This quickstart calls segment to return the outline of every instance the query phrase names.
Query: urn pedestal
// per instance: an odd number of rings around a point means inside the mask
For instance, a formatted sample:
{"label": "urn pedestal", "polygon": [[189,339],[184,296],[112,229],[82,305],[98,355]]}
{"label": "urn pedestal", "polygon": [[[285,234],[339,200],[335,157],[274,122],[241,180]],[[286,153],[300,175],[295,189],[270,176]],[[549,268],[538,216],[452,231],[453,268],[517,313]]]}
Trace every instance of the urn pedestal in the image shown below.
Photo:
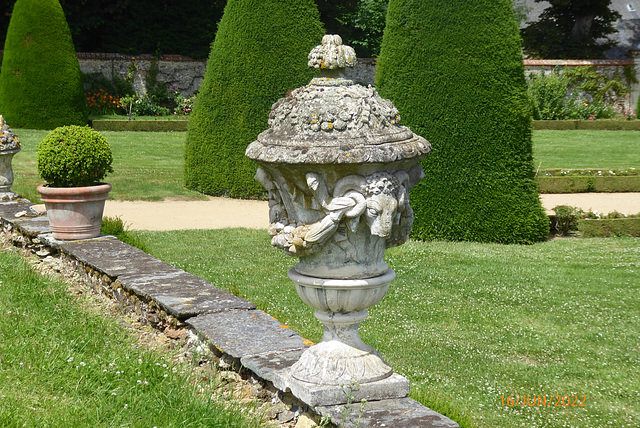
{"label": "urn pedestal", "polygon": [[430,151],[429,143],[400,124],[398,112],[391,102],[380,97],[373,88],[357,85],[343,76],[342,67],[355,64],[355,54],[351,48],[343,45],[339,36],[324,36],[322,43],[309,53],[309,67],[322,68],[322,73],[308,85],[294,90],[273,105],[269,118],[269,127],[247,148],[246,155],[260,165],[255,177],[269,192],[271,244],[300,261],[288,274],[302,300],[315,309],[315,316],[325,327],[322,341],[306,350],[288,372],[287,385],[296,396],[310,405],[328,405],[363,399],[372,400],[405,397],[409,391],[409,381],[394,372],[377,351],[362,341],[358,334],[359,325],[368,315],[367,309],[381,301],[395,276],[384,260],[384,249],[402,244],[408,239],[413,221],[413,213],[409,204],[409,189],[425,175],[418,161]]}
{"label": "urn pedestal", "polygon": [[14,181],[14,177],[12,167],[12,160],[14,155],[20,151],[21,144],[18,138],[7,124],[2,115],[0,115],[0,200],[10,200],[14,199],[18,196],[10,190]]}

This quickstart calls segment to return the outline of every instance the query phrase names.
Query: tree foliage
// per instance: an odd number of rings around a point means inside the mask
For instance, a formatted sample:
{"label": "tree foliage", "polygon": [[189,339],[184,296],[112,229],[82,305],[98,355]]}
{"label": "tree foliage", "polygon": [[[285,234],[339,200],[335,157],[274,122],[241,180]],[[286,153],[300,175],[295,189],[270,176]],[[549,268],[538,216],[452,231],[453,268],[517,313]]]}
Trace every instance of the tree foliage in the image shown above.
{"label": "tree foliage", "polygon": [[437,239],[487,241],[507,243],[527,243],[545,239],[548,232],[548,220],[539,201],[534,176],[529,108],[526,93],[520,39],[510,0],[390,0],[376,81],[379,92],[393,101],[399,110],[404,124],[431,142],[434,151],[421,162],[427,175],[411,190],[411,203],[415,213],[414,236],[421,239]]}
{"label": "tree foliage", "polygon": [[[80,52],[112,52],[134,54],[179,54],[199,58],[206,58],[227,0],[192,0],[185,2],[171,0],[60,0],[73,36],[76,50]],[[384,18],[380,16],[380,5],[386,6],[387,0],[315,0],[322,21],[325,25],[328,34],[339,34],[357,50],[359,56],[372,56],[379,47]],[[4,44],[4,37],[15,0],[0,0],[0,44]],[[369,48],[367,43],[372,43],[375,47]]]}
{"label": "tree foliage", "polygon": [[69,29],[63,12],[58,0],[18,0],[14,7],[5,43],[0,78],[0,110],[12,127],[24,127],[38,129],[51,129],[64,125],[85,125],[88,121],[80,70]]}
{"label": "tree foliage", "polygon": [[358,56],[363,57],[378,57],[380,50],[388,4],[388,0],[358,0],[356,7],[344,13],[340,19],[344,26],[350,30],[347,35],[349,43],[357,52]]}
{"label": "tree foliage", "polygon": [[188,187],[208,194],[238,197],[255,197],[265,192],[253,177],[257,167],[244,156],[246,147],[263,131],[267,129],[269,111],[272,104],[292,89],[307,84],[313,75],[307,66],[307,57],[310,50],[321,41],[324,32],[317,9],[312,0],[229,0],[211,49],[205,74],[189,125],[186,147],[185,181]]}
{"label": "tree foliage", "polygon": [[538,21],[530,24],[522,30],[522,34],[525,53],[532,57],[554,59],[583,59],[604,58],[605,52],[615,46],[615,42],[608,37],[615,32],[614,22],[622,16],[610,8],[611,0],[534,0],[537,2],[548,1],[551,5],[543,11]]}

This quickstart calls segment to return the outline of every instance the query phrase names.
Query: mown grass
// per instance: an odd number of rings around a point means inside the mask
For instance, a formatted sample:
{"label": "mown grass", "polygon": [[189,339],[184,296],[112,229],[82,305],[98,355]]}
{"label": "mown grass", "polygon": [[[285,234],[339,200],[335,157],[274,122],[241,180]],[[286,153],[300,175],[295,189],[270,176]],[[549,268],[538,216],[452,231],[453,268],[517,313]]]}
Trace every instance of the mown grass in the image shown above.
{"label": "mown grass", "polygon": [[585,131],[579,130],[573,131],[535,130],[533,134],[533,146],[535,166],[544,169],[556,168],[575,169],[627,169],[631,167],[640,168],[640,136],[637,131]]}
{"label": "mown grass", "polygon": [[[183,180],[184,168],[184,141],[187,133],[116,132],[103,132],[111,146],[114,159],[113,165],[114,173],[107,176],[105,180],[114,186],[109,198],[117,200],[163,200],[168,198],[193,199],[207,199],[203,194],[185,188]],[[22,151],[13,157],[14,184],[11,190],[36,203],[40,200],[35,188],[43,182],[36,171],[36,147],[48,131],[20,129],[15,131],[22,144]]]}
{"label": "mown grass", "polygon": [[[168,198],[205,199],[202,194],[185,188],[183,179],[184,159],[184,143],[186,132],[112,132],[104,131],[104,135],[111,144],[114,157],[114,172],[105,179],[114,186],[109,198],[119,200],[162,200]],[[627,131],[557,131],[539,130],[534,132],[534,148],[535,166],[541,168],[605,168],[610,169],[640,167],[640,139],[637,132]],[[48,131],[17,129],[22,145],[22,151],[13,158],[13,168],[15,175],[13,191],[34,202],[40,201],[35,188],[44,182],[38,177],[36,169],[36,146]]]}
{"label": "mown grass", "polygon": [[215,382],[201,379],[196,383],[190,373],[190,366],[176,362],[168,355],[151,351],[137,345],[135,337],[115,320],[79,304],[79,298],[72,296],[65,283],[44,277],[32,270],[23,258],[14,253],[0,252],[0,426],[5,427],[161,427],[207,426],[212,427],[258,427],[261,423],[255,416],[251,417],[238,406],[214,393]]}
{"label": "mown grass", "polygon": [[[633,427],[640,425],[640,409],[636,403],[640,392],[640,305],[639,298],[640,240],[631,238],[603,239],[561,239],[528,246],[508,246],[493,244],[436,242],[412,242],[387,251],[387,261],[398,274],[383,302],[370,309],[371,316],[361,327],[362,338],[377,349],[395,370],[411,379],[412,397],[458,421],[464,427],[600,427],[604,426]],[[311,341],[320,341],[323,329],[313,316],[313,310],[302,303],[285,273],[296,261],[271,247],[265,231],[239,229],[203,231],[133,232],[144,240],[153,255],[249,299]],[[529,397],[531,405],[536,396],[547,397],[547,406],[507,406],[508,397]],[[556,406],[555,396],[584,396],[584,406]]]}

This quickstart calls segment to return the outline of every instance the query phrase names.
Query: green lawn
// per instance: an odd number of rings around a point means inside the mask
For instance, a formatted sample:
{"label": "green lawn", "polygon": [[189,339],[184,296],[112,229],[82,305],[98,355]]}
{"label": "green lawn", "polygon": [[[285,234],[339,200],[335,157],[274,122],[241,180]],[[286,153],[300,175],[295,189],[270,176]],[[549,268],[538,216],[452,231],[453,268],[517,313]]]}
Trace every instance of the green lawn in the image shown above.
{"label": "green lawn", "polygon": [[[123,200],[162,200],[167,198],[206,199],[202,194],[185,188],[183,182],[184,154],[184,141],[187,133],[117,132],[101,132],[111,144],[114,159],[113,166],[114,172],[106,177],[106,181],[113,185],[113,190],[110,194],[110,199]],[[22,151],[13,158],[14,182],[12,190],[32,201],[40,201],[35,188],[43,182],[36,172],[36,149],[39,142],[48,131],[19,129],[15,130],[22,144]]]}
{"label": "green lawn", "polygon": [[[372,317],[361,326],[362,338],[379,350],[389,363],[412,381],[412,396],[427,405],[456,419],[465,427],[639,426],[640,414],[636,399],[640,394],[640,308],[638,274],[640,266],[640,240],[629,238],[565,239],[524,246],[467,243],[411,242],[387,252],[387,259],[398,275],[385,299],[370,310]],[[271,248],[266,232],[237,229],[210,231],[131,232],[145,242],[153,255],[249,299],[312,341],[320,341],[322,328],[313,317],[312,310],[301,302],[285,273],[296,261]],[[203,198],[200,194],[182,188],[184,133],[104,132],[113,148],[115,173],[106,179],[114,185],[113,199]],[[542,168],[640,168],[639,133],[620,131],[534,131],[535,163]],[[29,301],[52,293],[47,282],[39,294],[14,297],[0,314],[2,337],[19,333],[29,352],[55,350],[55,354],[77,349],[71,336],[42,342],[35,332],[66,334],[65,316],[58,319],[52,302],[43,306],[63,324],[56,324],[40,313],[21,335],[24,315],[33,313]],[[42,390],[51,389],[53,381],[44,374],[53,371],[69,377],[73,371],[57,360],[41,360],[25,372],[14,392],[8,385],[0,390],[0,397],[18,401],[24,395],[23,411],[40,406],[36,398]],[[16,130],[23,143],[23,151],[14,158],[15,191],[36,202],[35,147],[46,131]],[[508,397],[552,397],[577,396],[585,406],[508,406]],[[0,355],[1,378],[19,375],[18,358],[26,349],[5,348]],[[109,346],[93,339],[77,346],[85,352],[78,358],[97,358],[90,366],[102,365]],[[45,386],[36,385],[38,394],[29,394],[27,379],[41,378]],[[77,412],[94,404],[80,401]],[[13,304],[22,315],[14,318]],[[93,337],[102,333],[87,329]],[[71,381],[84,385],[82,377]],[[72,395],[69,401],[83,400]],[[21,273],[18,281],[27,281]],[[4,371],[10,361],[10,373]]]}
{"label": "green lawn", "polygon": [[627,169],[632,167],[640,169],[640,133],[636,131],[569,131],[535,130],[533,136],[534,160],[536,168],[547,169],[556,168],[579,169]]}
{"label": "green lawn", "polygon": [[[630,427],[640,426],[640,407],[636,404],[640,391],[640,281],[640,240],[632,238],[562,239],[526,246],[439,242],[411,242],[388,251],[386,259],[398,275],[383,302],[370,309],[371,317],[362,324],[361,335],[366,342],[377,348],[394,369],[412,380],[412,396],[428,406],[451,416],[465,427],[601,427],[605,426]],[[267,232],[238,229],[200,231],[134,232],[145,241],[153,255],[210,281],[215,285],[245,297],[315,343],[321,339],[322,328],[313,316],[313,310],[302,303],[285,273],[297,261],[270,247]],[[547,406],[507,406],[511,397],[529,397],[530,402],[546,396]],[[562,396],[573,397],[573,406],[562,407]]]}
{"label": "green lawn", "polygon": [[[114,158],[114,172],[105,179],[114,186],[109,198],[119,200],[161,200],[169,198],[204,199],[203,195],[183,187],[184,145],[186,133],[132,132],[103,132],[112,147]],[[557,131],[539,130],[534,132],[534,167],[547,168],[640,168],[640,133],[631,131]],[[17,129],[22,145],[22,151],[12,159],[15,176],[14,191],[35,202],[40,200],[35,189],[43,181],[38,177],[35,165],[37,145],[48,131]]]}
{"label": "green lawn", "polygon": [[113,318],[106,317],[86,304],[88,297],[73,297],[65,283],[45,278],[33,271],[19,254],[0,251],[0,427],[190,427],[260,427],[260,420],[216,392],[217,383],[210,372],[195,374],[192,365],[174,361],[175,353],[152,351],[138,345],[135,337]]}

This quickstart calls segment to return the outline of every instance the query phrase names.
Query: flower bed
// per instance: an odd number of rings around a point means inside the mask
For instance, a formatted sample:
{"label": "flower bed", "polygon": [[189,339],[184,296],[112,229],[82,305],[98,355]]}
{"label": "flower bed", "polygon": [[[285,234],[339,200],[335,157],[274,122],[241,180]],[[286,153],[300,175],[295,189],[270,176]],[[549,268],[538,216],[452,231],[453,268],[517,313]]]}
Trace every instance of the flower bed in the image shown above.
{"label": "flower bed", "polygon": [[596,192],[640,192],[640,170],[633,168],[628,169],[610,170],[584,169],[552,169],[539,171],[536,180],[540,193],[573,193]]}

